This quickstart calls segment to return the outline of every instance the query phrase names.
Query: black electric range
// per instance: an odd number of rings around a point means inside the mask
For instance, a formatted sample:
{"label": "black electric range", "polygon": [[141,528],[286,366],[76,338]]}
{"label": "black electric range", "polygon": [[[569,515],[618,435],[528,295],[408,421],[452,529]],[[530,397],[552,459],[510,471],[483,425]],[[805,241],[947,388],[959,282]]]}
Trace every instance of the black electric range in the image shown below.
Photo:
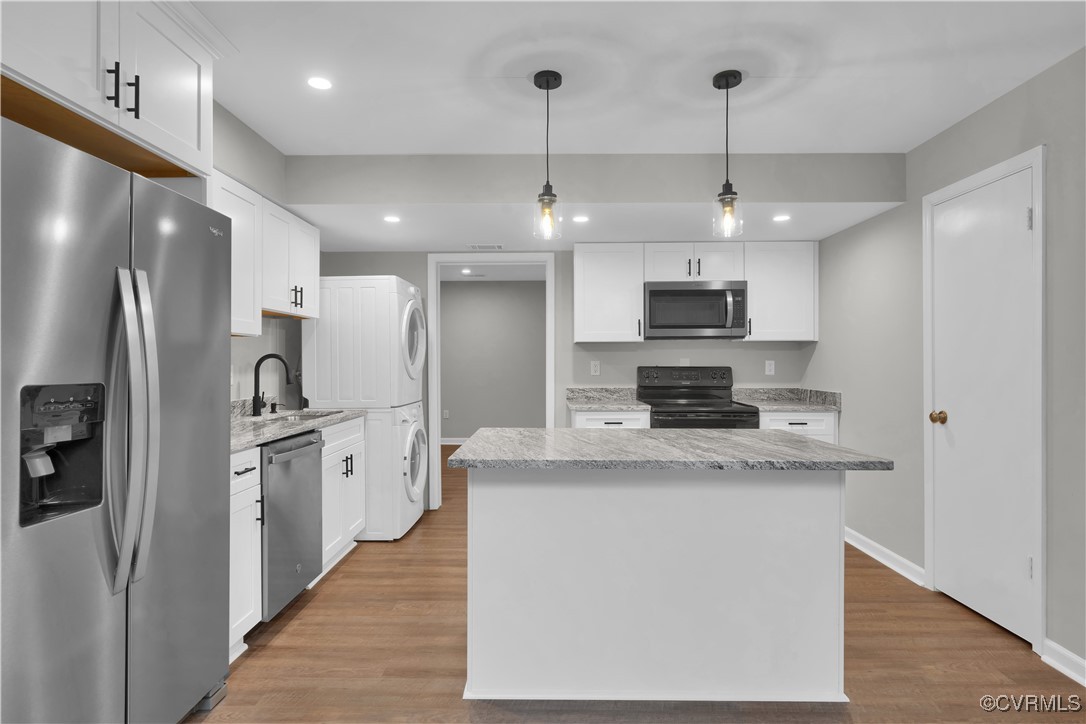
{"label": "black electric range", "polygon": [[637,368],[637,400],[650,405],[650,426],[654,428],[687,428],[754,429],[759,428],[759,412],[757,407],[732,401],[732,369],[728,367],[694,367],[642,366]]}

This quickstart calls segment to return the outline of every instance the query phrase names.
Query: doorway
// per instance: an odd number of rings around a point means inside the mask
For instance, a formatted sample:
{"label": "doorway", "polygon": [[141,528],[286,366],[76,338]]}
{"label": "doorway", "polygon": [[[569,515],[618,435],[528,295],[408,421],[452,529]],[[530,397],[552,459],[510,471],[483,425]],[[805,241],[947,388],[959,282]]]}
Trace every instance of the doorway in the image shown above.
{"label": "doorway", "polygon": [[1043,146],[923,197],[924,330],[924,395],[929,417],[925,437],[925,572],[927,587],[941,591],[1026,640],[1040,653],[1044,642],[1044,566],[1043,199]]}
{"label": "doorway", "polygon": [[[459,277],[464,268],[470,268],[474,273],[485,274],[492,279],[507,276],[511,278],[522,275],[525,271],[544,282],[545,333],[545,358],[544,362],[545,390],[544,394],[546,427],[553,427],[555,415],[555,346],[554,342],[555,302],[554,253],[466,253],[462,254],[428,254],[428,294],[427,303],[429,364],[427,378],[429,419],[427,424],[430,441],[440,441],[442,437],[441,344],[441,283],[443,277]],[[441,486],[440,475],[431,475],[427,508],[435,509],[441,506]],[[430,449],[430,471],[439,471],[443,469],[440,444],[431,444]]]}

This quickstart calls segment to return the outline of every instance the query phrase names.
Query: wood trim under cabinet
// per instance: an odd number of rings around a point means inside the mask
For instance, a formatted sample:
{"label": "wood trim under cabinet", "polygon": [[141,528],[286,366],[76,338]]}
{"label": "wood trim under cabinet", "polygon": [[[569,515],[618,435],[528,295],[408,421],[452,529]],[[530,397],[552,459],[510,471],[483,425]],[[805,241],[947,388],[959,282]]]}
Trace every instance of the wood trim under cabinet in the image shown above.
{"label": "wood trim under cabinet", "polygon": [[192,173],[155,154],[149,150],[111,131],[107,128],[36,92],[5,75],[0,78],[0,115],[119,167],[149,178],[163,178],[194,177]]}

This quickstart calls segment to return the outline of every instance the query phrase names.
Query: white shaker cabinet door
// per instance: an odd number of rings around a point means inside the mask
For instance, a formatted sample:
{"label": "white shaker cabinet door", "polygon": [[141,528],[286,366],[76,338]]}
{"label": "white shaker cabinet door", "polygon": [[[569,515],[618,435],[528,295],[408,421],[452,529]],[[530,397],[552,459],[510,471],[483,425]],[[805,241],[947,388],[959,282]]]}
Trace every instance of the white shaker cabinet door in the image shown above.
{"label": "white shaker cabinet door", "polygon": [[744,242],[709,242],[695,244],[693,250],[693,269],[697,279],[707,281],[731,281],[744,279]]}
{"label": "white shaker cabinet door", "polygon": [[290,288],[290,228],[293,215],[264,198],[263,203],[262,256],[262,307],[267,310],[290,315],[295,313]]}
{"label": "white shaker cabinet door", "polygon": [[319,316],[319,274],[320,254],[319,231],[311,225],[294,216],[289,229],[289,287],[296,296],[296,305],[291,313],[295,316],[306,318],[315,318]]}
{"label": "white shaker cabinet door", "polygon": [[260,336],[262,327],[261,309],[262,297],[262,199],[260,195],[220,172],[216,171],[211,176],[209,188],[209,201],[211,208],[230,217],[232,223],[231,240],[231,335]]}
{"label": "white shaker cabinet door", "polygon": [[147,2],[120,2],[122,97],[120,123],[121,127],[194,168],[209,171],[212,167],[212,54],[159,4]]}
{"label": "white shaker cabinet door", "polygon": [[344,480],[342,516],[342,526],[346,540],[352,540],[364,529],[366,520],[366,473],[365,440],[360,440],[346,449],[341,456],[349,460],[349,474]]}
{"label": "white shaker cabinet door", "polygon": [[344,498],[344,480],[347,473],[347,465],[343,455],[332,455],[322,458],[322,525],[323,565],[326,569],[329,563],[333,561],[348,540],[345,536],[342,522]]}
{"label": "white shaker cabinet door", "polygon": [[750,327],[749,341],[818,341],[818,242],[791,241],[787,242],[750,242],[745,244],[745,277],[748,284],[748,322]]}
{"label": "white shaker cabinet door", "polygon": [[643,341],[644,280],[644,266],[643,243],[588,243],[574,245],[574,342],[608,342]]}
{"label": "white shaker cabinet door", "polygon": [[118,123],[121,100],[108,100],[122,81],[113,71],[119,61],[119,9],[117,2],[5,2],[0,5],[1,44],[3,66],[14,78],[55,99],[72,104],[88,114]]}
{"label": "white shaker cabinet door", "polygon": [[687,243],[645,243],[644,248],[644,281],[648,282],[665,281],[690,281],[695,279],[694,260],[694,245]]}

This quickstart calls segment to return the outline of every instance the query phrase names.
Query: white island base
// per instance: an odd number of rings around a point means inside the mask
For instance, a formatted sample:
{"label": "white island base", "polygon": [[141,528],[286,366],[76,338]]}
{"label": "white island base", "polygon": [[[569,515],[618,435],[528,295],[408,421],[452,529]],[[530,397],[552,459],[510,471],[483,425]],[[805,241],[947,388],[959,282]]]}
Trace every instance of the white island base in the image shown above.
{"label": "white island base", "polygon": [[467,699],[782,701],[846,702],[843,684],[843,471],[835,470],[573,469],[474,468],[469,464]]}

